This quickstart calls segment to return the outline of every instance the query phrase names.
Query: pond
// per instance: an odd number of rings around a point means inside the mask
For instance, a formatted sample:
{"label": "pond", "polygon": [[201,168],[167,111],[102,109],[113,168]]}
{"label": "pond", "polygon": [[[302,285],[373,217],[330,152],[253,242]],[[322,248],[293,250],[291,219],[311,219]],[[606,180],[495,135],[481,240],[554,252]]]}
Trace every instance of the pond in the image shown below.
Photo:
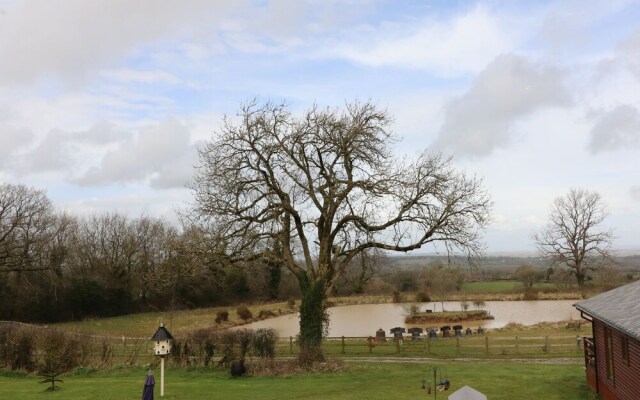
{"label": "pond", "polygon": [[[329,337],[345,336],[350,337],[360,337],[374,335],[377,329],[382,328],[389,335],[389,329],[397,326],[406,327],[418,326],[423,328],[427,325],[419,325],[405,324],[404,319],[407,313],[405,310],[409,304],[367,304],[332,307],[328,309],[330,316]],[[580,314],[572,305],[578,300],[547,300],[545,301],[487,301],[483,309],[488,310],[495,319],[489,320],[462,322],[461,326],[476,328],[480,326],[487,328],[499,328],[511,323],[517,323],[525,325],[531,325],[542,322],[554,322],[572,319],[580,319]],[[292,314],[255,322],[242,327],[251,329],[266,328],[274,328],[280,337],[296,336],[299,331],[299,319],[297,314]],[[442,305],[446,311],[461,311],[460,302],[431,303],[410,303],[419,305],[421,311],[428,309],[436,311],[442,311]],[[433,323],[428,326],[448,325],[445,323]],[[470,309],[474,308],[472,304]]]}

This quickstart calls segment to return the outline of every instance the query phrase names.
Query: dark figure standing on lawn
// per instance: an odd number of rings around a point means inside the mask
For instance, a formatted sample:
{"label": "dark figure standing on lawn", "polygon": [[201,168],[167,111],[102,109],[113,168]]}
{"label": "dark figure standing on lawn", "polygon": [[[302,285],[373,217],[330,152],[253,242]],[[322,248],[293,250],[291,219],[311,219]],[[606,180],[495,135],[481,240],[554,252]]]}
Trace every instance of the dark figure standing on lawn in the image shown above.
{"label": "dark figure standing on lawn", "polygon": [[154,390],[155,380],[151,370],[149,370],[144,386],[142,396],[142,400],[154,400]]}

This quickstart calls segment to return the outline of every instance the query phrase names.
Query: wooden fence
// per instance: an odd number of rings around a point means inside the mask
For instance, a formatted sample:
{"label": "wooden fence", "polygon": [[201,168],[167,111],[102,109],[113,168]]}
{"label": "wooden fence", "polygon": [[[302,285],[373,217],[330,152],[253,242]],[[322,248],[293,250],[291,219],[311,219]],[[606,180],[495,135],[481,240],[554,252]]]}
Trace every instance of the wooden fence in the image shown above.
{"label": "wooden fence", "polygon": [[[474,334],[469,336],[431,338],[423,336],[416,340],[408,336],[396,341],[393,337],[378,341],[374,338],[360,337],[328,337],[322,341],[323,351],[326,356],[338,358],[374,357],[434,358],[448,359],[463,358],[519,359],[534,358],[574,358],[579,359],[584,356],[581,340],[578,336],[507,336],[489,334],[483,335]],[[146,337],[120,337],[93,335],[78,333],[67,333],[77,338],[84,363],[95,367],[111,367],[115,365],[125,366],[150,364],[158,362],[152,351],[153,343]],[[296,357],[299,353],[299,347],[295,337],[279,338],[276,344],[275,351],[276,357]],[[188,344],[191,351],[180,359],[182,363],[201,365],[204,357],[197,344],[182,341]],[[213,361],[221,356],[222,344],[217,344],[214,339]],[[38,350],[34,349],[34,359],[38,358]]]}
{"label": "wooden fence", "polygon": [[[400,340],[389,338],[384,341],[375,341],[375,338],[355,337],[336,337],[323,339],[323,351],[327,356],[340,357],[416,357],[452,359],[450,358],[493,358],[498,359],[505,358],[579,358],[583,356],[581,341],[575,336],[548,336],[540,337],[516,336],[510,337],[486,335],[443,338],[431,338],[423,337],[417,340],[407,337]],[[279,340],[276,353],[281,356],[298,354],[298,347],[294,338],[290,337],[287,341]]]}

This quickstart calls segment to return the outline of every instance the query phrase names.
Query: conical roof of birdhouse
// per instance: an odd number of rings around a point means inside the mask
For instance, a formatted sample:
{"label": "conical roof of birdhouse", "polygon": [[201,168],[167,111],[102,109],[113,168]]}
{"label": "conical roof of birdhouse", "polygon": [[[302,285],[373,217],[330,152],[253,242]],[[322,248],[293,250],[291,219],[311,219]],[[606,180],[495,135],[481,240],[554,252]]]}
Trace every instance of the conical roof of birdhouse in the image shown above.
{"label": "conical roof of birdhouse", "polygon": [[460,389],[448,396],[448,400],[487,400],[487,396],[476,390],[470,387],[465,385]]}
{"label": "conical roof of birdhouse", "polygon": [[160,341],[171,340],[174,338],[173,337],[167,329],[161,324],[157,331],[154,334],[151,338],[152,341]]}

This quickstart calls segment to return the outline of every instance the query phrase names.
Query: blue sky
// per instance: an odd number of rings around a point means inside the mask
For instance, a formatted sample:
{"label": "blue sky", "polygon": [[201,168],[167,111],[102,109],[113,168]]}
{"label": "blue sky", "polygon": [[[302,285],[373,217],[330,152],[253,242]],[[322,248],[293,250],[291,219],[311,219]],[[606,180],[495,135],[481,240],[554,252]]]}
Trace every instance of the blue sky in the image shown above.
{"label": "blue sky", "polygon": [[543,227],[552,201],[574,186],[600,192],[609,207],[608,223],[616,235],[615,247],[622,249],[640,248],[640,167],[640,5],[633,1],[342,1],[104,1],[61,0],[56,2],[0,0],[0,181],[25,184],[46,190],[58,208],[82,215],[112,211],[159,216],[175,222],[175,210],[185,207],[192,195],[184,186],[192,174],[198,144],[213,137],[224,115],[234,116],[240,105],[251,98],[287,100],[296,111],[313,105],[340,106],[355,99],[371,99],[395,116],[394,132],[404,139],[395,147],[399,156],[413,156],[426,148],[453,156],[456,167],[483,178],[495,202],[494,221],[486,233],[487,251],[534,251],[531,235]]}

